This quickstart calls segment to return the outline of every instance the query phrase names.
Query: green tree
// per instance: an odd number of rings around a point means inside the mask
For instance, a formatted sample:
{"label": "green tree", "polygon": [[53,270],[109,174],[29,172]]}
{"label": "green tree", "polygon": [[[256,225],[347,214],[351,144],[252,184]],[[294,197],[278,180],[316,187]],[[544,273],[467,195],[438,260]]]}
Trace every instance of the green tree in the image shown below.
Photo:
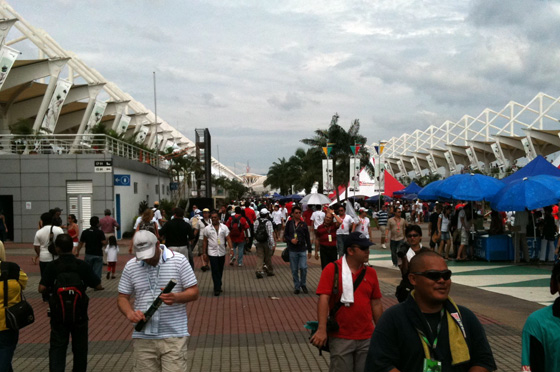
{"label": "green tree", "polygon": [[[359,133],[360,126],[359,119],[354,120],[347,131],[338,124],[339,115],[335,112],[327,129],[317,129],[314,136],[311,138],[302,139],[301,142],[312,147],[320,149],[329,143],[333,144],[330,156],[333,160],[334,174],[334,184],[347,186],[350,179],[349,173],[350,157],[352,154],[351,146],[358,144],[362,145],[357,155],[360,159],[360,163],[361,167],[365,167],[371,177],[374,173],[374,169],[369,159],[371,156],[368,150],[364,146],[367,142],[367,138]],[[321,167],[318,163],[316,167]]]}
{"label": "green tree", "polygon": [[[320,181],[322,176],[322,169],[320,165],[322,160],[322,150],[318,148],[312,148],[307,150],[307,151],[302,148],[298,148],[293,156],[291,156],[289,160],[290,174],[299,175],[295,179],[293,183],[295,189],[300,190],[305,189],[306,193],[310,193],[314,182]],[[320,182],[320,193],[322,190],[322,183]]]}
{"label": "green tree", "polygon": [[273,165],[269,169],[267,174],[267,178],[264,183],[264,187],[270,186],[274,188],[279,189],[282,195],[288,195],[290,190],[291,186],[300,175],[294,175],[292,166],[283,156],[282,158],[278,158],[278,162],[273,162]]}
{"label": "green tree", "polygon": [[[437,173],[428,173],[426,175],[412,179],[415,183],[422,187],[426,186],[430,183],[438,180],[442,178],[441,174]],[[410,183],[411,182],[407,183],[410,184]]]}

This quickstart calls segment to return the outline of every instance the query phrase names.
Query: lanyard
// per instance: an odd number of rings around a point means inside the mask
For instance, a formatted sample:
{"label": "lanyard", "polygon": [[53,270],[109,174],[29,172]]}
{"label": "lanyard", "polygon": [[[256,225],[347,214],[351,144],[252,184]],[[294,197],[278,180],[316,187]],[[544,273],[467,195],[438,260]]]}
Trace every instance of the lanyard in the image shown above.
{"label": "lanyard", "polygon": [[[439,334],[441,329],[442,321],[445,311],[443,308],[440,312],[440,320],[438,324],[433,343],[431,344],[425,334],[420,330],[418,330],[419,333],[423,341],[427,345],[430,350],[430,356],[432,359],[434,358],[435,350],[437,346]],[[427,323],[431,333],[433,334],[433,330],[431,328],[430,324],[426,321]]]}

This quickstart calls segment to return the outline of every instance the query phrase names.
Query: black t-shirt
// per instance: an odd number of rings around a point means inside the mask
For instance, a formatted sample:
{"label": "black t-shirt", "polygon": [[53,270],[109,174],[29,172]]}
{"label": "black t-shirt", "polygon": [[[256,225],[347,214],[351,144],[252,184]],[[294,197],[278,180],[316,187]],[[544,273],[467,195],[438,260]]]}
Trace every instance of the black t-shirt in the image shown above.
{"label": "black t-shirt", "polygon": [[429,221],[431,224],[431,228],[432,234],[434,234],[438,233],[438,225],[439,213],[438,213],[434,211],[434,212],[430,214]]}
{"label": "black t-shirt", "polygon": [[191,226],[181,218],[175,218],[165,224],[160,231],[160,236],[165,236],[165,242],[168,247],[179,246],[184,246],[188,245],[190,240],[194,239],[194,234]]}
{"label": "black t-shirt", "polygon": [[48,288],[53,288],[56,277],[61,271],[61,266],[74,266],[77,272],[84,283],[85,287],[79,288],[85,293],[86,287],[94,288],[102,282],[93,271],[90,265],[81,260],[76,258],[73,254],[61,254],[57,260],[48,263],[41,277],[40,284]]}
{"label": "black t-shirt", "polygon": [[[371,341],[366,362],[366,371],[389,371],[394,368],[403,371],[422,371],[422,367],[425,356],[420,338],[416,330],[407,317],[406,302],[395,305],[384,312],[375,328]],[[456,366],[451,366],[451,352],[449,346],[449,340],[447,320],[447,316],[443,317],[436,350],[437,359],[442,361],[442,372],[460,372],[467,371],[473,366],[481,366],[491,371],[496,369],[492,353],[483,328],[474,314],[467,308],[458,305],[461,314],[470,355],[470,361]],[[430,319],[437,329],[436,318],[439,314]],[[433,342],[433,336],[429,334],[428,339]],[[415,301],[409,297],[406,301]]]}
{"label": "black t-shirt", "polygon": [[89,255],[99,256],[103,256],[103,250],[102,252],[103,243],[104,239],[105,241],[105,236],[103,232],[99,229],[95,228],[95,229],[90,228],[83,231],[80,238],[80,242],[85,243],[85,253]]}

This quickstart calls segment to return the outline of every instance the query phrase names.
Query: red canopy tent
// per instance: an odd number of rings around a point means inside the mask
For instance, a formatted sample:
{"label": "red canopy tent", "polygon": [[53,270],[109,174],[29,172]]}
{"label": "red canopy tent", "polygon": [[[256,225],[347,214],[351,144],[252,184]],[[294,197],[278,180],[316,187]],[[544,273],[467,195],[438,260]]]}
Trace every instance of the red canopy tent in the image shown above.
{"label": "red canopy tent", "polygon": [[398,191],[403,189],[406,187],[403,185],[397,180],[386,170],[384,170],[384,195],[392,197],[394,191]]}

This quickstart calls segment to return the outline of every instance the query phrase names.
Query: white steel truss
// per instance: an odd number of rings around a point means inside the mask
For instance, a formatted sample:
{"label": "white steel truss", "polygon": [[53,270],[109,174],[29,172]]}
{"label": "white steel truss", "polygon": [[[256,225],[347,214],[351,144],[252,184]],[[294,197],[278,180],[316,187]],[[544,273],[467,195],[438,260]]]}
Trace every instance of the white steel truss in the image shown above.
{"label": "white steel truss", "polygon": [[[434,172],[434,166],[430,167],[430,163],[445,168],[446,172],[453,173],[460,171],[453,164],[468,165],[475,169],[480,166],[489,167],[492,162],[501,167],[512,164],[517,159],[525,157],[531,160],[537,155],[545,156],[560,150],[560,97],[554,97],[544,93],[539,93],[525,105],[510,100],[499,112],[486,107],[477,117],[465,115],[456,122],[447,120],[438,127],[432,125],[423,131],[418,129],[411,133],[405,133],[398,137],[394,137],[386,142],[383,156],[385,165],[392,174],[413,172],[417,174],[424,170]],[[392,166],[397,166],[398,172]]]}

